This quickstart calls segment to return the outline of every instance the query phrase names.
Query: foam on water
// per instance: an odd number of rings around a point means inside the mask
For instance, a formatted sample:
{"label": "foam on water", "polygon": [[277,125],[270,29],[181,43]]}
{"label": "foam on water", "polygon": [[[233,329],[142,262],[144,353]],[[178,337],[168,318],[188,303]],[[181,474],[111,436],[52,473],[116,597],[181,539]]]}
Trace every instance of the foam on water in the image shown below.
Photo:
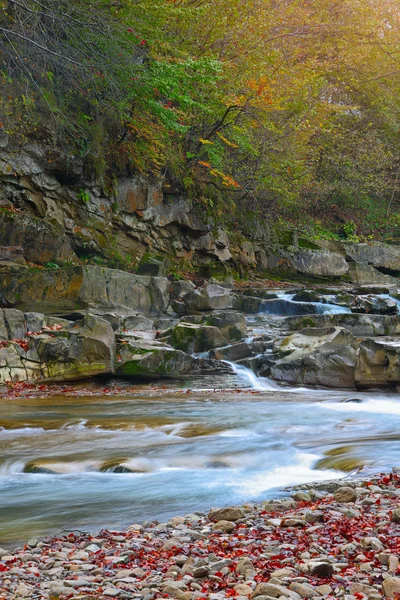
{"label": "foam on water", "polygon": [[237,376],[242,381],[252,389],[259,391],[275,391],[281,389],[278,385],[274,383],[270,380],[266,378],[257,377],[253,371],[241,365],[236,364],[228,361],[223,361],[229,365]]}
{"label": "foam on water", "polygon": [[254,497],[258,496],[271,489],[317,481],[329,480],[343,477],[343,473],[325,470],[316,470],[312,468],[316,461],[322,457],[314,454],[298,453],[296,455],[296,460],[291,464],[277,467],[269,471],[255,473],[254,475],[246,474],[246,477],[237,477],[233,485],[235,487],[246,496]]}
{"label": "foam on water", "polygon": [[354,402],[325,402],[321,404],[321,407],[330,410],[341,412],[373,413],[381,414],[400,415],[400,400],[382,399],[368,399],[370,400],[365,400],[360,403]]}

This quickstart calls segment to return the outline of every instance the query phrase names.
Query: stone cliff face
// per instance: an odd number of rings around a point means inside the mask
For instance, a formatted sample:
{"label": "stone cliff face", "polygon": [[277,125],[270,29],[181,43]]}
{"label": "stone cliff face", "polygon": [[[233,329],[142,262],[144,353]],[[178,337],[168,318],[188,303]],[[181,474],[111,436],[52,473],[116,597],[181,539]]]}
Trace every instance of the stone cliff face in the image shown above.
{"label": "stone cliff face", "polygon": [[254,270],[266,275],[276,274],[281,277],[326,278],[362,283],[395,283],[391,276],[400,274],[400,248],[381,244],[358,244],[302,241],[294,232],[271,232],[267,224],[262,222],[250,227],[243,216],[239,231],[226,226],[223,219],[217,222],[202,204],[187,198],[165,181],[146,179],[139,175],[116,179],[113,191],[109,192],[85,174],[82,160],[68,155],[44,142],[29,142],[22,148],[15,148],[12,141],[3,134],[0,141],[0,263],[31,263],[44,266],[75,266],[87,261],[136,272],[142,275],[166,275],[177,266],[189,265],[205,277],[215,276],[222,278],[232,274],[242,275]]}
{"label": "stone cliff face", "polygon": [[237,244],[233,251],[229,250],[229,238],[223,230],[218,229],[199,204],[192,202],[159,181],[152,181],[139,176],[119,178],[112,193],[107,194],[98,184],[84,177],[81,160],[65,156],[37,143],[28,144],[22,149],[13,149],[10,142],[3,139],[0,155],[0,233],[3,246],[23,246],[26,260],[43,265],[50,262],[75,264],[81,258],[103,257],[118,262],[139,261],[145,253],[160,254],[199,265],[215,261],[235,261],[256,265],[255,249],[247,243]]}

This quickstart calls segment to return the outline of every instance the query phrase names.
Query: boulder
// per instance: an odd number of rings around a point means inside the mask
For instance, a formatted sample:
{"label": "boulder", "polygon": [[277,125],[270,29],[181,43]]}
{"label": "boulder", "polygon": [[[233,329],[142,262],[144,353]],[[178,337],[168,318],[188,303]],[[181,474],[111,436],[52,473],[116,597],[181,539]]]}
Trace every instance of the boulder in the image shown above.
{"label": "boulder", "polygon": [[30,312],[25,313],[26,327],[28,332],[40,332],[46,324],[46,320],[45,315],[41,313]]}
{"label": "boulder", "polygon": [[241,508],[231,507],[216,509],[211,510],[208,514],[209,521],[225,521],[234,522],[239,520],[245,517],[245,514]]}
{"label": "boulder", "polygon": [[255,296],[250,296],[242,294],[234,294],[233,297],[232,305],[234,309],[241,312],[245,314],[258,314],[261,310],[262,298]]}
{"label": "boulder", "polygon": [[151,331],[154,325],[154,321],[144,316],[145,315],[136,314],[134,315],[130,315],[123,320],[123,328],[128,331]]}
{"label": "boulder", "polygon": [[177,281],[171,284],[171,300],[182,300],[189,292],[193,292],[196,289],[194,284],[190,281],[187,280]]}
{"label": "boulder", "polygon": [[32,360],[28,358],[26,353],[14,342],[10,342],[6,347],[0,349],[0,383],[34,381],[43,378],[43,370],[39,360]]}
{"label": "boulder", "polygon": [[382,586],[384,594],[387,598],[392,599],[397,598],[400,594],[400,577],[388,577],[383,580]]}
{"label": "boulder", "polygon": [[32,339],[37,356],[42,364],[43,380],[58,382],[83,379],[103,374],[110,374],[114,372],[115,358],[115,337],[112,327],[109,322],[97,316],[89,314],[83,320],[72,324],[64,329],[53,333],[54,337],[44,336],[38,336]]}
{"label": "boulder", "polygon": [[[304,356],[314,351],[325,344],[329,344],[330,347],[350,344],[355,342],[355,337],[348,331],[341,327],[333,327],[318,328],[308,327],[290,335],[283,339],[278,346],[280,350],[286,353],[290,351],[296,353],[296,357]],[[294,356],[291,353],[290,357]]]}
{"label": "boulder", "polygon": [[35,311],[51,314],[95,307],[106,308],[110,309],[119,307],[148,315],[159,315],[167,309],[169,302],[169,281],[165,278],[159,277],[141,276],[122,271],[95,266],[86,266],[61,269],[19,270],[9,269],[0,280],[0,304],[23,310]]}
{"label": "boulder", "polygon": [[276,380],[292,384],[315,385],[332,388],[354,388],[357,353],[356,344],[340,345],[326,343],[317,348],[310,353],[296,352],[278,361],[269,368],[269,376]]}
{"label": "boulder", "polygon": [[24,314],[21,311],[13,309],[3,309],[2,311],[4,319],[4,323],[8,334],[8,339],[12,340],[21,339],[25,337],[27,330],[27,325]]}
{"label": "boulder", "polygon": [[393,341],[377,341],[369,339],[363,341],[360,345],[359,354],[355,374],[355,382],[358,387],[388,387],[400,384],[400,346],[397,340]]}
{"label": "boulder", "polygon": [[226,340],[219,329],[217,327],[187,323],[180,323],[171,330],[169,338],[171,345],[175,348],[191,354],[204,352],[222,346],[226,344]]}
{"label": "boulder", "polygon": [[398,306],[396,302],[393,298],[389,298],[370,295],[366,296],[357,296],[351,308],[353,312],[358,313],[373,314],[396,315],[398,312]]}
{"label": "boulder", "polygon": [[199,312],[222,309],[231,309],[233,306],[233,300],[229,290],[221,286],[214,284],[208,284],[189,293],[184,297],[184,302],[187,312]]}
{"label": "boulder", "polygon": [[293,297],[293,301],[298,302],[322,302],[322,299],[320,295],[316,291],[312,290],[303,290],[296,292]]}
{"label": "boulder", "polygon": [[366,263],[377,268],[382,268],[393,271],[400,271],[400,246],[391,245],[380,242],[373,242],[371,243],[360,243],[356,244],[346,243],[345,246],[346,255],[357,263]]}
{"label": "boulder", "polygon": [[346,274],[349,268],[345,258],[340,254],[322,250],[300,249],[291,249],[288,248],[279,250],[279,256],[289,262],[293,269],[300,273],[316,277],[340,277]]}
{"label": "boulder", "polygon": [[182,319],[182,322],[186,323],[196,323],[208,326],[217,327],[227,341],[239,341],[247,337],[248,333],[244,315],[240,313],[232,311],[216,311],[199,319],[197,315],[187,317]]}
{"label": "boulder", "polygon": [[392,276],[384,274],[366,263],[356,262],[349,262],[349,276],[353,282],[361,285],[370,284],[386,285],[387,284],[398,284],[398,280]]}
{"label": "boulder", "polygon": [[353,488],[349,487],[340,487],[334,492],[334,497],[337,502],[344,503],[355,502],[357,499],[357,494],[355,490]]}
{"label": "boulder", "polygon": [[234,362],[262,354],[268,349],[273,348],[273,341],[263,341],[248,342],[241,342],[215,349],[210,351],[210,357],[220,360],[224,360]]}
{"label": "boulder", "polygon": [[398,317],[394,315],[371,315],[344,313],[346,314],[331,314],[287,317],[280,319],[276,319],[276,325],[280,330],[293,331],[299,330],[308,327],[318,327],[339,326],[345,328],[357,337],[398,335],[400,332],[400,322]]}
{"label": "boulder", "polygon": [[132,342],[125,344],[118,349],[117,360],[117,375],[128,377],[149,378],[153,379],[160,378],[177,378],[184,375],[192,374],[200,369],[196,360],[184,352],[157,343],[132,341]]}

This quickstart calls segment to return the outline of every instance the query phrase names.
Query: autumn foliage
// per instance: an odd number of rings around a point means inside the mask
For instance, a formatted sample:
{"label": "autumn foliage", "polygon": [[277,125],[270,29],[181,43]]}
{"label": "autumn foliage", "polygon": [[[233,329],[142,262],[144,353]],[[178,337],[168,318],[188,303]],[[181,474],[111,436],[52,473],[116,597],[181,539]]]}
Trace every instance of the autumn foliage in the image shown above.
{"label": "autumn foliage", "polygon": [[388,219],[400,224],[398,212],[400,184],[399,128],[400,90],[400,12],[396,0],[248,0],[127,0],[110,3],[104,0],[18,0],[0,1],[0,74],[3,92],[0,100],[1,128],[23,140],[46,130],[86,162],[98,178],[111,183],[115,174],[137,171],[164,177],[209,208],[219,203],[237,212],[243,209],[264,218],[283,216],[297,222],[329,216],[334,220],[362,219],[367,232]]}

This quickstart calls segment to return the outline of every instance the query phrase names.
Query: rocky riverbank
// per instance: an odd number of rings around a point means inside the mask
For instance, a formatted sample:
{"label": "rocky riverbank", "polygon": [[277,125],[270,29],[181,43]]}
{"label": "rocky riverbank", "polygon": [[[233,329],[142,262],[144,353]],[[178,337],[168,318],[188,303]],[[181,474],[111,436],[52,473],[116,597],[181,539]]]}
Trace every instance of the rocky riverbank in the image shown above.
{"label": "rocky riverbank", "polygon": [[9,600],[20,598],[41,599],[54,598],[88,600],[115,598],[153,600],[161,598],[173,598],[179,600],[223,600],[227,598],[267,600],[299,600],[309,598],[356,600],[397,599],[400,592],[399,553],[400,525],[400,480],[397,474],[387,474],[374,477],[303,486],[290,492],[287,497],[259,504],[213,509],[207,514],[199,512],[181,517],[174,517],[164,523],[153,521],[132,525],[125,531],[102,531],[95,536],[79,531],[67,531],[40,541],[31,538],[23,549],[0,550],[0,597]]}
{"label": "rocky riverbank", "polygon": [[284,384],[319,386],[330,388],[394,388],[400,384],[400,345],[399,290],[397,285],[344,285],[327,287],[302,285],[274,287],[271,281],[261,280],[256,283],[236,284],[232,279],[221,283],[210,282],[197,286],[189,280],[171,281],[164,277],[146,276],[92,266],[31,271],[7,266],[0,281],[0,300],[4,307],[0,311],[0,383],[6,384],[23,382],[58,383],[114,376],[136,381],[230,372],[229,362],[250,369],[258,376],[270,378]]}

